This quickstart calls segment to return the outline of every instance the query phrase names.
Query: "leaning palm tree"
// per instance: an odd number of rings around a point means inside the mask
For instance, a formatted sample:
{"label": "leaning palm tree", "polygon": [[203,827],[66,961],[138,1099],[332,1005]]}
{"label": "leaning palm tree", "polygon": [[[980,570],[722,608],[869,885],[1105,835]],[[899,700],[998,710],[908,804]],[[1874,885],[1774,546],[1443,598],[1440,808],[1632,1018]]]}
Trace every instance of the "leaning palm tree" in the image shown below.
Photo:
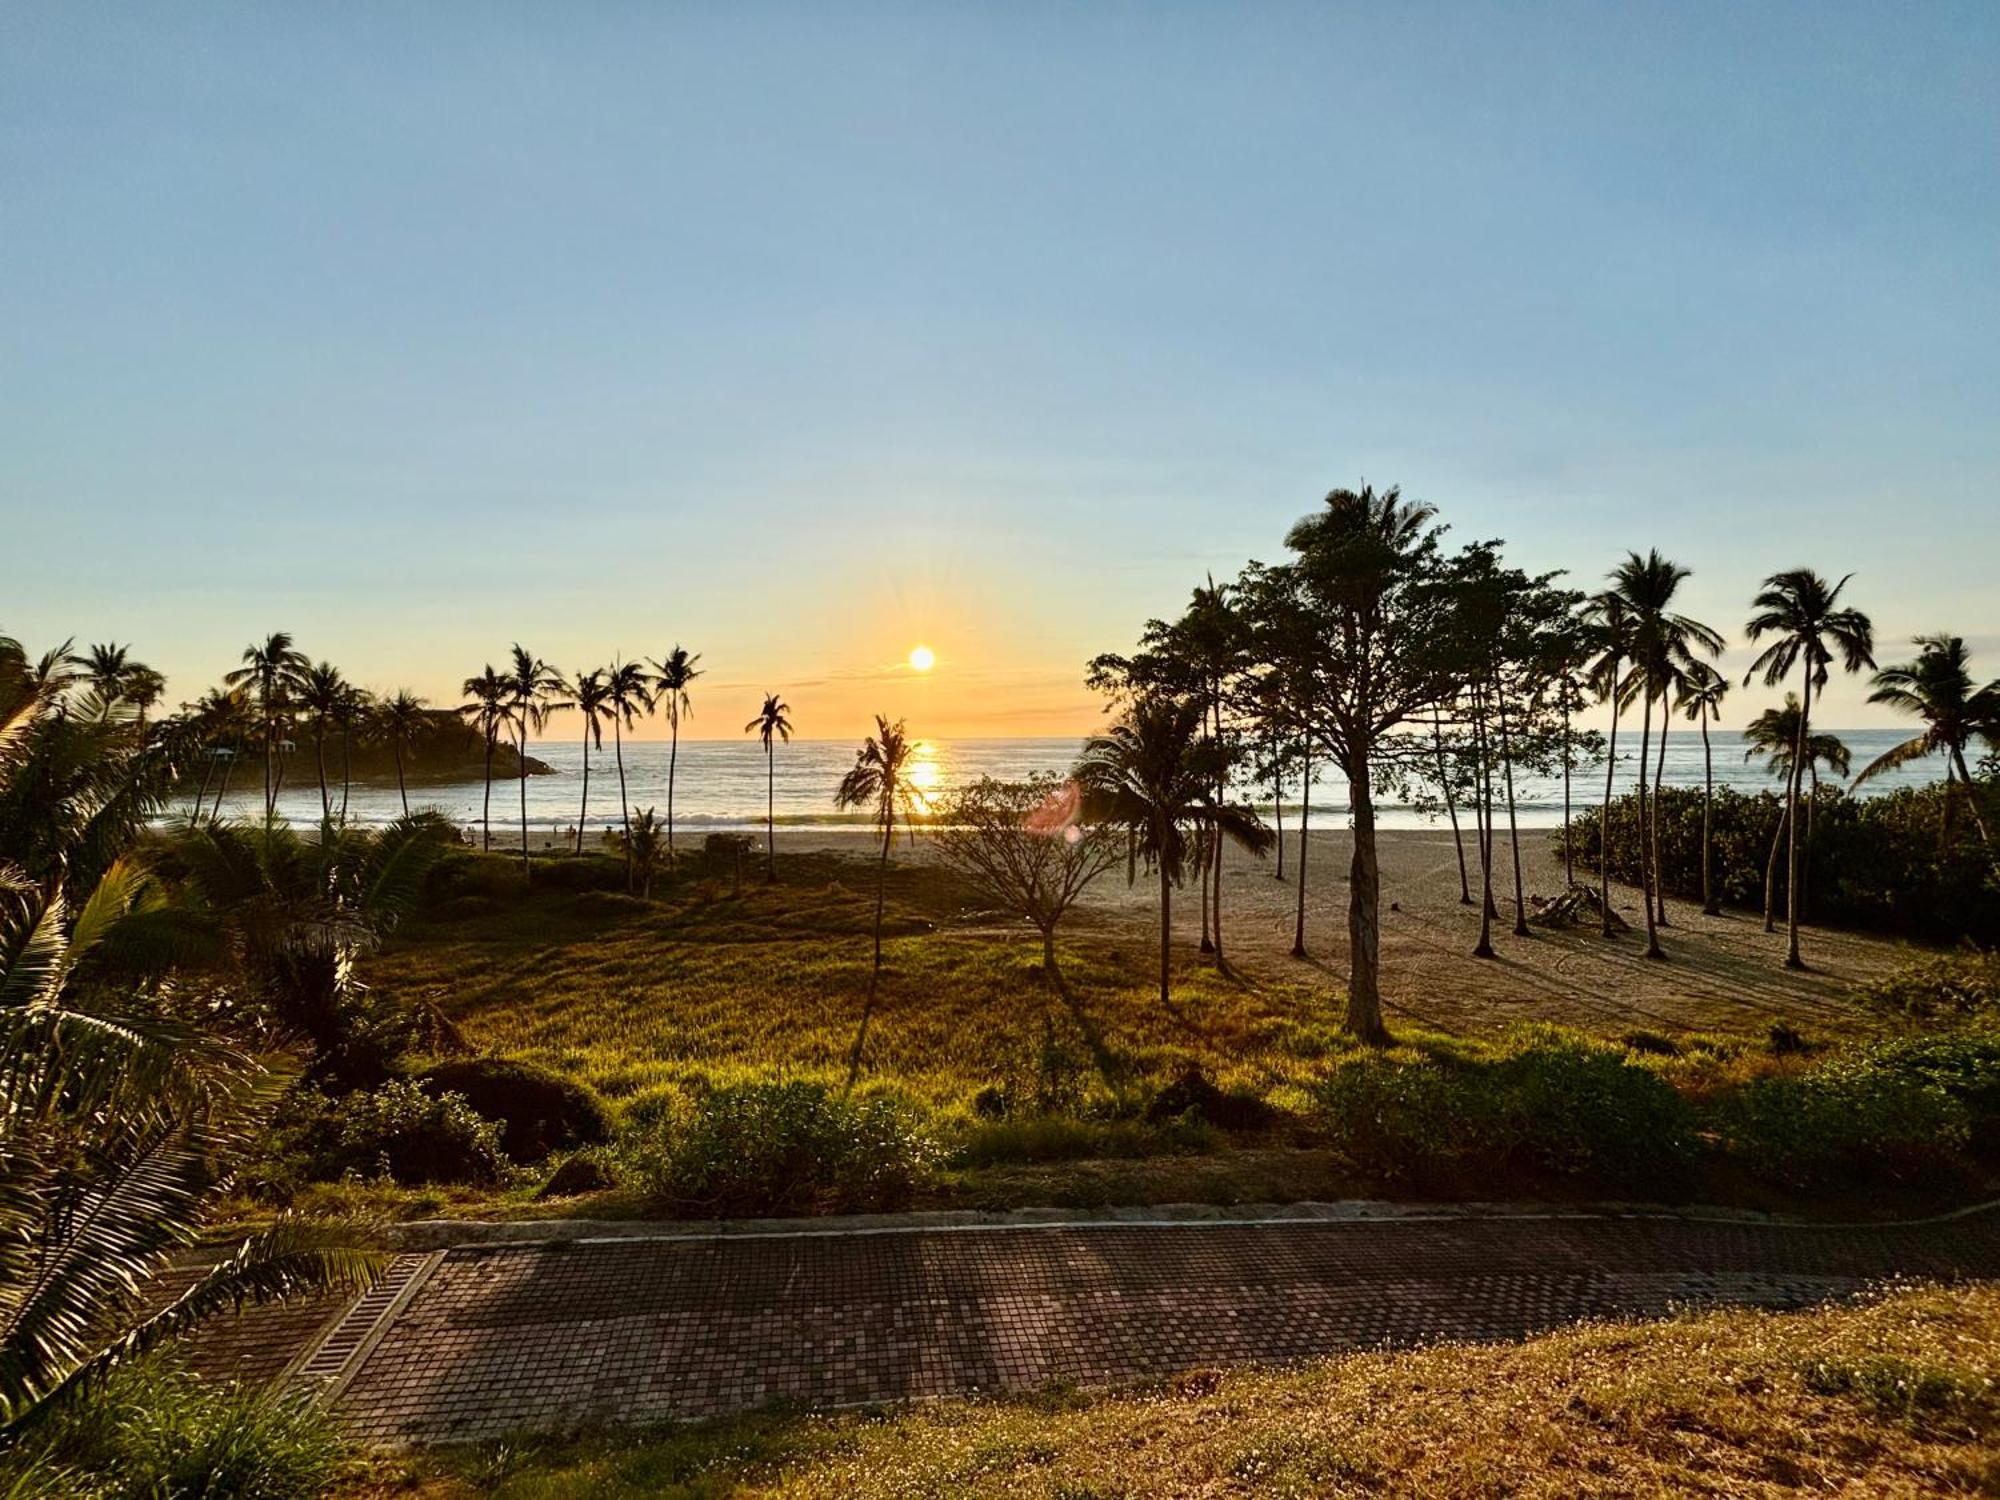
{"label": "leaning palm tree", "polygon": [[847,1087],[851,1089],[858,1074],[881,971],[882,953],[881,934],[886,892],[886,870],[898,812],[908,817],[922,808],[921,793],[906,773],[913,753],[902,720],[891,724],[885,716],[877,715],[877,734],[868,738],[857,754],[855,765],[845,775],[836,791],[835,802],[840,809],[869,809],[881,834],[870,979],[861,1019],[850,1058]]}
{"label": "leaning palm tree", "polygon": [[265,742],[265,821],[274,819],[276,797],[281,778],[279,742],[288,711],[290,695],[308,659],[296,649],[291,634],[276,631],[260,642],[245,648],[241,656],[242,666],[225,674],[224,685],[246,685],[255,696]]}
{"label": "leaning palm tree", "polygon": [[200,821],[214,769],[219,760],[223,767],[223,779],[217,790],[212,817],[219,816],[223,797],[226,793],[230,769],[241,741],[247,706],[242,688],[208,690],[195,704],[182,706],[190,716],[196,751],[202,758],[203,770],[189,818],[191,827]]}
{"label": "leaning palm tree", "polygon": [[[633,881],[634,867],[631,814],[622,755],[622,733],[625,728],[635,727],[640,717],[652,711],[654,700],[645,673],[636,663],[614,662],[606,673],[607,700],[614,732],[614,747],[619,779],[622,827],[625,839],[628,893]],[[671,809],[671,773],[669,806]]]}
{"label": "leaning palm tree", "polygon": [[1684,679],[1677,705],[1685,717],[1699,722],[1704,758],[1704,779],[1701,848],[1701,881],[1704,915],[1720,915],[1720,907],[1712,882],[1712,829],[1713,779],[1712,751],[1709,729],[1711,721],[1719,721],[1720,707],[1729,689],[1729,680],[1705,663],[1696,663]]}
{"label": "leaning palm tree", "polygon": [[467,701],[459,707],[458,713],[481,732],[484,746],[484,793],[482,807],[482,849],[490,851],[490,811],[494,755],[501,732],[510,721],[507,705],[508,689],[506,681],[489,662],[480,675],[464,679],[461,691]]}
{"label": "leaning palm tree", "polygon": [[426,700],[404,688],[377,704],[374,719],[377,734],[393,748],[402,814],[407,817],[410,812],[406,786],[405,755],[433,730],[433,722],[426,712]]}
{"label": "leaning palm tree", "polygon": [[1856,787],[1885,772],[1932,755],[1943,755],[1946,772],[1939,847],[1949,846],[1956,807],[1962,794],[1982,843],[1991,842],[1979,804],[1979,792],[1966,763],[1965,748],[1976,735],[1993,736],[2000,723],[2000,679],[1975,687],[1965,643],[1959,636],[1938,634],[1914,638],[1920,654],[1913,661],[1876,671],[1869,702],[1893,707],[1922,721],[1924,732],[1878,756],[1853,779]]}
{"label": "leaning palm tree", "polygon": [[300,707],[311,716],[319,791],[322,803],[322,825],[331,824],[332,814],[325,751],[327,730],[341,710],[344,699],[352,690],[339,670],[330,663],[323,661],[301,670],[298,678],[297,699]]}
{"label": "leaning palm tree", "polygon": [[542,731],[563,686],[561,679],[546,663],[517,643],[512,648],[511,666],[505,677],[508,713],[517,740],[521,831],[521,852],[524,877],[531,875],[526,789],[528,761],[527,748],[529,735]]}
{"label": "leaning palm tree", "polygon": [[678,733],[683,718],[691,715],[691,700],[688,690],[694,679],[703,674],[696,665],[701,658],[700,653],[690,654],[677,642],[665,659],[653,662],[657,674],[653,680],[658,695],[657,700],[665,705],[670,728],[670,759],[666,825],[669,864],[673,861],[674,841],[674,796]]}
{"label": "leaning palm tree", "polygon": [[774,753],[774,736],[788,743],[793,729],[788,717],[789,707],[774,693],[767,693],[758,715],[745,725],[745,733],[757,732],[767,755],[767,881],[775,881]]}
{"label": "leaning palm tree", "polygon": [[1621,596],[1607,591],[1591,597],[1584,605],[1583,616],[1599,654],[1588,670],[1587,679],[1599,700],[1610,704],[1612,715],[1606,762],[1605,785],[1599,820],[1599,843],[1601,932],[1606,939],[1615,936],[1617,930],[1609,895],[1611,856],[1611,811],[1614,792],[1619,720],[1631,694],[1622,673],[1629,659],[1631,632],[1628,612]]}
{"label": "leaning palm tree", "polygon": [[1643,559],[1634,551],[1611,573],[1612,590],[1623,603],[1630,625],[1630,655],[1635,679],[1633,686],[1642,703],[1642,738],[1637,779],[1642,897],[1646,906],[1647,958],[1664,959],[1657,932],[1664,901],[1654,904],[1660,882],[1657,796],[1649,823],[1647,790],[1652,704],[1657,697],[1661,706],[1662,761],[1659,774],[1663,777],[1667,713],[1677,677],[1684,674],[1698,650],[1712,656],[1722,649],[1719,632],[1671,609],[1673,597],[1690,572],[1651,549]]}
{"label": "leaning palm tree", "polygon": [[[549,703],[550,710],[573,707],[582,717],[582,789],[575,853],[582,854],[587,817],[591,749],[593,740],[598,751],[602,749],[602,731],[606,718],[612,715],[605,671],[598,667],[580,671],[566,685],[567,698],[563,701]],[[621,802],[623,796],[621,775]]]}
{"label": "leaning palm tree", "polygon": [[1272,835],[1250,809],[1217,799],[1216,748],[1202,731],[1207,705],[1199,696],[1180,699],[1151,694],[1135,701],[1122,720],[1086,742],[1076,773],[1097,820],[1125,827],[1149,869],[1157,870],[1160,882],[1160,995],[1163,1006],[1171,1003],[1171,890],[1182,882],[1194,851],[1193,835],[1211,829],[1260,854],[1269,847]]}
{"label": "leaning palm tree", "polygon": [[1839,597],[1852,574],[1831,585],[1811,569],[1795,569],[1771,575],[1753,602],[1754,613],[1745,628],[1750,642],[1774,635],[1772,643],[1751,663],[1745,685],[1761,675],[1767,686],[1776,687],[1799,665],[1803,681],[1798,724],[1798,745],[1788,779],[1787,806],[1791,814],[1788,838],[1788,948],[1786,967],[1804,968],[1799,946],[1800,888],[1798,805],[1814,690],[1825,686],[1835,655],[1849,674],[1873,666],[1871,621],[1861,611],[1839,605]]}

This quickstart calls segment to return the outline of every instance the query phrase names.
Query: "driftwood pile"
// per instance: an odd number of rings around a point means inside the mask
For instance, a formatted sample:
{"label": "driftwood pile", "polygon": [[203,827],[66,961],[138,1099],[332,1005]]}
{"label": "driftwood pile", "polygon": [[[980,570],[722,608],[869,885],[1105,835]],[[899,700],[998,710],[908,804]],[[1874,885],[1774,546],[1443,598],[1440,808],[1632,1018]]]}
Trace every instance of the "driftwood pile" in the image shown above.
{"label": "driftwood pile", "polygon": [[[1551,928],[1603,927],[1604,911],[1597,888],[1578,884],[1570,886],[1562,895],[1552,898],[1530,896],[1529,924]],[[1627,930],[1629,924],[1617,914],[1614,908],[1610,913],[1610,924],[1614,930]]]}

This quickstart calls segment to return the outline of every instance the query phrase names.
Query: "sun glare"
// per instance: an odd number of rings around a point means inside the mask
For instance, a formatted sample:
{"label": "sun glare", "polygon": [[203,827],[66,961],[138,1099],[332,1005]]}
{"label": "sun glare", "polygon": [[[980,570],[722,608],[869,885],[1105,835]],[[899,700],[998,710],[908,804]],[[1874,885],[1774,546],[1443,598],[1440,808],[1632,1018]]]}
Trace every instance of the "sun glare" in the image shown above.
{"label": "sun glare", "polygon": [[926,645],[919,644],[910,651],[908,659],[909,666],[916,672],[928,672],[934,667],[936,659],[934,652]]}

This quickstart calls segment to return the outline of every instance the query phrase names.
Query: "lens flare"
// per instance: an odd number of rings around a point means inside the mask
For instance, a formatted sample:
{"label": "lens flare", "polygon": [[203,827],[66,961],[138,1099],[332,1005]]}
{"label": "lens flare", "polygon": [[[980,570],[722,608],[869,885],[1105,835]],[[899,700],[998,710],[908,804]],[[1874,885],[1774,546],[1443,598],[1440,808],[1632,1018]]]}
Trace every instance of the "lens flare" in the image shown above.
{"label": "lens flare", "polygon": [[908,663],[912,670],[921,673],[930,671],[935,665],[936,661],[935,653],[928,645],[918,644],[909,652]]}

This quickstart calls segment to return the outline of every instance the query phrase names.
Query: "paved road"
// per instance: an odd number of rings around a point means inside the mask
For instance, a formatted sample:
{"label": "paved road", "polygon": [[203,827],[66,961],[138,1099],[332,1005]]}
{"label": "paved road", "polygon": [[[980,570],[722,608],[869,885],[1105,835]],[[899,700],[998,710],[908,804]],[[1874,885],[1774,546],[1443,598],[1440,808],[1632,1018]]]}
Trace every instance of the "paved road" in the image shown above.
{"label": "paved road", "polygon": [[336,1326],[305,1374],[324,1379],[357,1434],[387,1444],[475,1439],[528,1429],[715,1416],[781,1401],[823,1407],[1071,1383],[1101,1385],[1217,1364],[1295,1360],[1362,1348],[1445,1339],[1512,1339],[1584,1318],[1660,1315],[1685,1304],[1806,1305],[1892,1274],[1926,1277],[2000,1276],[2000,1214],[1933,1225],[1858,1229],[1565,1218],[1046,1227],[608,1241],[466,1249],[399,1257],[386,1283]]}

